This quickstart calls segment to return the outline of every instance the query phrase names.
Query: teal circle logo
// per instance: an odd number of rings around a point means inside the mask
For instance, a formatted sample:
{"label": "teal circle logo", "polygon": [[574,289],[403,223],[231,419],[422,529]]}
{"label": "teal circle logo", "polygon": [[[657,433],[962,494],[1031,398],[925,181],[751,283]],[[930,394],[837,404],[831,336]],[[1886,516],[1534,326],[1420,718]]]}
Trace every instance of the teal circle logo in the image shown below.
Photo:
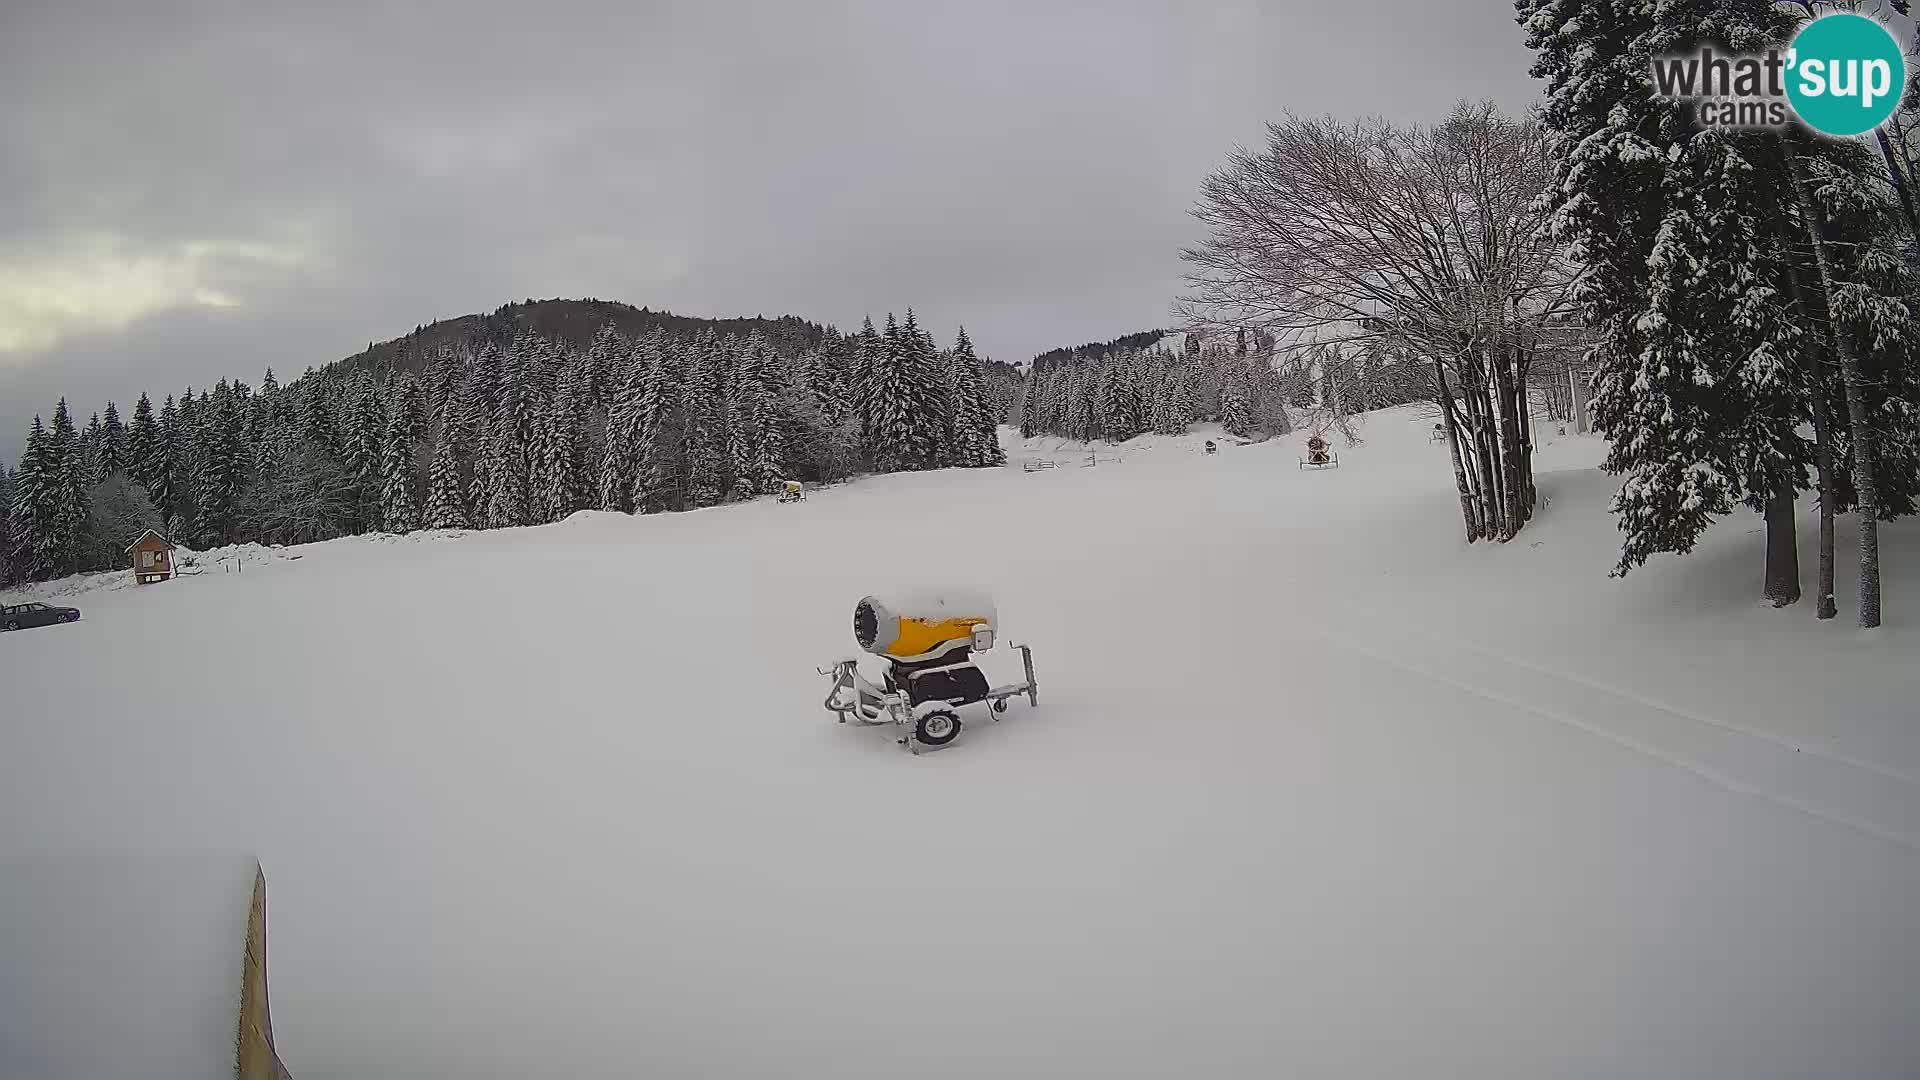
{"label": "teal circle logo", "polygon": [[1787,96],[1800,119],[1820,133],[1837,137],[1850,137],[1872,131],[1886,121],[1897,108],[1907,80],[1903,52],[1893,35],[1877,21],[1856,14],[1837,12],[1807,23],[1794,38],[1788,60]]}

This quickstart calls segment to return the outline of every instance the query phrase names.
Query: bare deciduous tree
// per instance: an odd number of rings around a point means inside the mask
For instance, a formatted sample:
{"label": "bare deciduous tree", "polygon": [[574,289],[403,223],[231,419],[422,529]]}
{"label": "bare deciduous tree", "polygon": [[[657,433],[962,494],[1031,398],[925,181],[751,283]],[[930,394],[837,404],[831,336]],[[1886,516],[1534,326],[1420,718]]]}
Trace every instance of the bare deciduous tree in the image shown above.
{"label": "bare deciduous tree", "polygon": [[1206,242],[1184,252],[1191,287],[1180,312],[1195,327],[1250,326],[1271,335],[1281,364],[1335,372],[1335,401],[1321,397],[1323,427],[1358,407],[1339,386],[1367,394],[1354,360],[1366,355],[1419,360],[1444,421],[1468,540],[1513,538],[1533,511],[1532,437],[1527,398],[1529,367],[1564,312],[1573,270],[1545,231],[1541,199],[1551,175],[1543,135],[1532,122],[1505,119],[1490,104],[1462,105],[1440,126],[1401,128],[1374,119],[1349,123],[1292,118],[1270,125],[1265,149],[1239,149],[1205,182],[1195,215],[1211,230]]}

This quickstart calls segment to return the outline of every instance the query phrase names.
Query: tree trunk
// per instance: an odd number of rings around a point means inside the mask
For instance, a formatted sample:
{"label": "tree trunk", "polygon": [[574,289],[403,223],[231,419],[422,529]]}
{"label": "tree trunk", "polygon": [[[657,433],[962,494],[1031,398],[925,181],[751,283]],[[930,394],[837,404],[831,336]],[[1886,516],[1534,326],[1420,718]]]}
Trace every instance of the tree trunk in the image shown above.
{"label": "tree trunk", "polygon": [[[1831,419],[1828,412],[1822,368],[1824,363],[1818,343],[1822,335],[1812,334],[1809,359],[1803,370],[1807,386],[1815,438],[1816,486],[1820,518],[1817,569],[1816,619],[1830,619],[1836,617],[1835,586],[1835,568],[1834,489],[1832,483]],[[1788,221],[1783,217],[1779,225],[1782,241],[1787,250],[1788,258],[1784,281],[1790,302],[1808,317],[1826,321],[1824,302],[1818,312],[1808,304],[1800,279],[1800,256],[1794,249],[1794,237]]]}
{"label": "tree trunk", "polygon": [[1496,452],[1493,443],[1493,424],[1490,412],[1489,387],[1481,356],[1470,349],[1465,353],[1470,366],[1462,378],[1465,383],[1463,397],[1467,407],[1473,456],[1478,472],[1478,500],[1481,507],[1485,538],[1505,538],[1505,530],[1501,515],[1501,494],[1497,476]]}
{"label": "tree trunk", "polygon": [[1526,437],[1524,432],[1527,404],[1524,388],[1518,381],[1518,355],[1511,359],[1513,367],[1508,374],[1507,406],[1512,416],[1508,423],[1509,443],[1505,450],[1511,462],[1510,500],[1512,506],[1510,528],[1515,535],[1524,527],[1529,517],[1529,496],[1525,453]]}
{"label": "tree trunk", "polygon": [[1537,505],[1537,493],[1533,464],[1535,441],[1531,412],[1525,396],[1525,369],[1524,367],[1521,382],[1522,393],[1520,419],[1520,431],[1521,437],[1520,456],[1524,493],[1524,521],[1530,522]]}
{"label": "tree trunk", "polygon": [[1520,441],[1513,388],[1512,359],[1507,347],[1503,345],[1490,350],[1493,378],[1492,392],[1498,406],[1499,418],[1496,439],[1500,446],[1503,526],[1501,538],[1504,543],[1516,535],[1522,523],[1523,490],[1519,473],[1518,449]]}
{"label": "tree trunk", "polygon": [[1831,427],[1831,419],[1822,386],[1817,378],[1819,361],[1816,356],[1814,392],[1812,405],[1816,442],[1816,473],[1820,496],[1820,523],[1819,530],[1817,619],[1831,619],[1837,616],[1835,593],[1835,524]]}
{"label": "tree trunk", "polygon": [[1488,388],[1483,381],[1471,398],[1472,424],[1471,430],[1475,461],[1480,471],[1480,493],[1484,504],[1490,538],[1499,539],[1503,530],[1502,515],[1503,502],[1500,484],[1500,464],[1497,453],[1497,442],[1491,436],[1493,424]]}
{"label": "tree trunk", "polygon": [[1852,472],[1856,488],[1860,520],[1859,621],[1862,628],[1875,628],[1881,624],[1881,589],[1877,527],[1880,507],[1874,478],[1876,438],[1867,413],[1862,385],[1863,373],[1845,325],[1831,310],[1837,281],[1823,233],[1824,217],[1813,200],[1803,162],[1789,140],[1784,142],[1797,198],[1812,246],[1824,294],[1828,299],[1832,349],[1840,365],[1850,421],[1853,452]]}
{"label": "tree trunk", "polygon": [[1531,459],[1532,453],[1531,420],[1527,381],[1530,362],[1524,343],[1516,337],[1510,356],[1511,367],[1508,373],[1509,401],[1513,417],[1512,426],[1513,440],[1509,450],[1513,457],[1515,509],[1513,527],[1515,533],[1531,520],[1535,497]]}
{"label": "tree trunk", "polygon": [[1876,137],[1891,179],[1897,193],[1910,230],[1909,239],[1912,244],[1920,245],[1920,212],[1916,206],[1905,171],[1895,157],[1884,126],[1875,130]]}
{"label": "tree trunk", "polygon": [[1470,454],[1469,458],[1475,468],[1476,496],[1483,522],[1483,535],[1489,539],[1498,539],[1502,530],[1496,460],[1489,435],[1489,424],[1484,388],[1476,386],[1474,392],[1466,396]]}
{"label": "tree trunk", "polygon": [[[1907,133],[1900,121],[1898,109],[1889,120],[1897,144],[1900,163],[1903,167],[1903,173],[1910,183],[1915,174],[1914,162],[1908,152]],[[1920,237],[1916,237],[1916,243],[1920,245]]]}
{"label": "tree trunk", "polygon": [[1442,362],[1436,357],[1433,362],[1440,407],[1460,499],[1467,542],[1471,544],[1484,536],[1469,483],[1468,474],[1462,456],[1461,443],[1451,390],[1446,379]]}
{"label": "tree trunk", "polygon": [[1764,594],[1775,608],[1784,607],[1799,601],[1801,593],[1795,514],[1795,492],[1791,486],[1784,486],[1766,504],[1765,517],[1767,537]]}

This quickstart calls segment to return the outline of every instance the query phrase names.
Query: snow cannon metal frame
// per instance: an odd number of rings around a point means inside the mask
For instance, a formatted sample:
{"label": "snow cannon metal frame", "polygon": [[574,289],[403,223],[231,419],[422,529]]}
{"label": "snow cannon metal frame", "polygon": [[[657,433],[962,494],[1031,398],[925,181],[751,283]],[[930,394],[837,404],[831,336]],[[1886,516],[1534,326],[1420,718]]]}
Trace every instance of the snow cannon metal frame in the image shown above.
{"label": "snow cannon metal frame", "polygon": [[946,590],[891,597],[866,596],[854,608],[855,639],[861,648],[888,661],[882,682],[876,685],[861,674],[857,658],[845,658],[818,672],[834,680],[822,705],[842,722],[872,726],[892,723],[906,732],[897,741],[915,753],[952,744],[962,729],[961,706],[985,702],[995,723],[1006,710],[1008,699],[1025,695],[1031,707],[1037,707],[1037,688],[1030,646],[1008,643],[1022,655],[1025,680],[993,687],[971,655],[991,650],[996,643],[996,614],[991,599],[974,591]]}

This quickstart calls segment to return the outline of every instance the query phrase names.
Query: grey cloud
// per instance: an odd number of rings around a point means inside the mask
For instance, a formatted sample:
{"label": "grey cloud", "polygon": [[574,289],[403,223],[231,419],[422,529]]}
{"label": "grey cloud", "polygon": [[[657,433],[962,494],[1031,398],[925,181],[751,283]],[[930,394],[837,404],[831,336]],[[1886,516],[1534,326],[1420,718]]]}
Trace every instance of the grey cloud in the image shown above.
{"label": "grey cloud", "polygon": [[[696,314],[791,313],[842,324],[911,305],[942,338],[963,321],[987,355],[1014,361],[1046,348],[1163,324],[1179,282],[1178,247],[1192,237],[1186,213],[1199,180],[1235,142],[1253,142],[1281,111],[1435,120],[1457,99],[1488,97],[1524,109],[1536,91],[1506,2],[1397,0],[1341,5],[1195,3],[626,3],[458,4],[64,3],[29,0],[0,17],[0,264],[34,264],[85,236],[114,236],[132,253],[214,244],[195,272],[239,307],[187,307],[148,314],[117,330],[74,328],[48,349],[0,358],[0,453],[14,456],[26,421],[64,392],[80,412],[233,374],[253,381],[269,362],[285,377],[426,322],[530,296],[594,295]],[[297,265],[243,256],[245,244],[300,251]]]}

